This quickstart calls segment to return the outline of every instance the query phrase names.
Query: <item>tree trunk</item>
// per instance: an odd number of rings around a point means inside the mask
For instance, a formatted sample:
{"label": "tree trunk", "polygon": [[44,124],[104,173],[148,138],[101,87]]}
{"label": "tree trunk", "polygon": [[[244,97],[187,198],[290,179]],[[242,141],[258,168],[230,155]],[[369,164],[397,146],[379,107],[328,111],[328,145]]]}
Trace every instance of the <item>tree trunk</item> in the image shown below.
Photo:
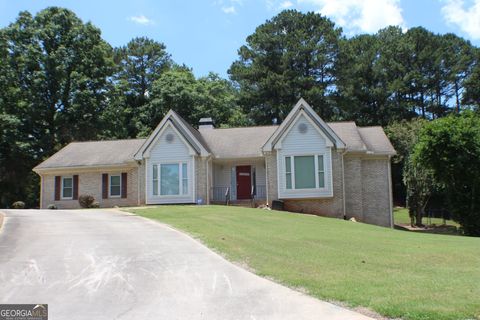
{"label": "tree trunk", "polygon": [[422,223],[423,214],[423,210],[418,210],[417,209],[415,218],[416,222],[416,226],[419,227],[423,227],[424,225]]}

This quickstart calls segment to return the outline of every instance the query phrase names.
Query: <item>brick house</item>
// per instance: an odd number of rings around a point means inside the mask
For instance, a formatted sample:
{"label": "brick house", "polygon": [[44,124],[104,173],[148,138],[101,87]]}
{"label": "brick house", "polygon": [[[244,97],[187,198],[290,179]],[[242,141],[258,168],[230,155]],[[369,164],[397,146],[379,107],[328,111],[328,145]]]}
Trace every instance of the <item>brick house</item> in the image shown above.
{"label": "brick house", "polygon": [[71,143],[33,169],[41,178],[41,209],[53,203],[59,208],[78,208],[78,196],[82,194],[92,194],[102,207],[154,204],[192,203],[201,204],[248,201],[271,204],[275,200],[282,200],[286,210],[340,218],[354,217],[359,221],[384,226],[392,226],[392,205],[390,161],[395,151],[381,127],[359,127],[353,122],[324,122],[302,98],[279,126],[269,126],[215,129],[210,118],[201,119],[198,129],[194,128],[171,109],[147,139],[138,139]]}

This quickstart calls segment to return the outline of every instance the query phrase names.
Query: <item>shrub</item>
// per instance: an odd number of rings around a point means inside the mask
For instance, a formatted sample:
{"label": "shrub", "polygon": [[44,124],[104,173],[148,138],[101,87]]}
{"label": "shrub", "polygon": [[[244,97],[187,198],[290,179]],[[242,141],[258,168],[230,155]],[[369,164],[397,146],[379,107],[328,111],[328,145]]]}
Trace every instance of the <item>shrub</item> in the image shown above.
{"label": "shrub", "polygon": [[78,200],[81,207],[84,208],[92,208],[92,204],[95,202],[95,198],[93,196],[89,195],[80,195]]}
{"label": "shrub", "polygon": [[25,203],[22,201],[17,201],[13,203],[12,206],[13,209],[24,209],[25,207]]}
{"label": "shrub", "polygon": [[92,203],[91,208],[99,208],[100,206],[99,202],[96,201]]}
{"label": "shrub", "polygon": [[57,209],[57,206],[54,204],[49,204],[47,207],[47,209],[53,210]]}

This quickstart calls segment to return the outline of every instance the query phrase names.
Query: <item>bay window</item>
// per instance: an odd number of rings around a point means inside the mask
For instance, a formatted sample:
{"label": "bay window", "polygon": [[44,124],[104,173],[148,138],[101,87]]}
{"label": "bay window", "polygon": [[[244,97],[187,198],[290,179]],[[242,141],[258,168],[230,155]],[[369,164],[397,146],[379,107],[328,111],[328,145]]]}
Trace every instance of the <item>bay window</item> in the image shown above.
{"label": "bay window", "polygon": [[303,155],[299,156],[285,156],[285,179],[286,181],[285,185],[286,189],[320,189],[325,187],[325,180],[324,157],[323,155]]}
{"label": "bay window", "polygon": [[181,163],[168,163],[154,164],[152,167],[152,194],[155,195],[165,196],[178,195],[188,195],[188,186],[189,182],[188,173],[188,167],[187,163],[179,162]]}

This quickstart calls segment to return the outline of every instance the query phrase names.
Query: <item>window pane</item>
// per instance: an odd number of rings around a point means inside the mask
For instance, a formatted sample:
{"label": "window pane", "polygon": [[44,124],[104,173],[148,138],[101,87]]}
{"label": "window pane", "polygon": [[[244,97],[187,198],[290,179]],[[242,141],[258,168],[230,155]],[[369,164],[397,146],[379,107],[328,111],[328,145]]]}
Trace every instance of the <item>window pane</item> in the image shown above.
{"label": "window pane", "polygon": [[63,188],[63,197],[66,198],[71,198],[73,194],[72,190],[74,190],[71,187],[69,188]]}
{"label": "window pane", "polygon": [[153,176],[152,183],[153,191],[153,195],[158,195],[158,167],[157,165],[153,165]]}
{"label": "window pane", "polygon": [[72,178],[64,178],[63,181],[63,187],[66,188],[71,188],[72,186]]}
{"label": "window pane", "polygon": [[291,173],[287,173],[286,176],[286,188],[288,189],[292,189],[292,186]]}
{"label": "window pane", "polygon": [[161,195],[179,195],[179,164],[162,164],[160,167],[160,191]]}
{"label": "window pane", "polygon": [[187,194],[188,192],[188,178],[187,165],[188,164],[184,163],[182,165],[182,194]]}
{"label": "window pane", "polygon": [[120,184],[120,176],[110,176],[111,179],[110,180],[111,185],[114,186],[119,186]]}
{"label": "window pane", "polygon": [[319,188],[324,188],[325,186],[325,181],[324,172],[319,172],[318,174],[319,178],[318,176],[319,182]]}
{"label": "window pane", "polygon": [[295,189],[315,188],[315,162],[313,156],[295,156],[294,159],[295,181]]}
{"label": "window pane", "polygon": [[112,185],[111,188],[111,195],[114,196],[119,196],[120,194],[120,186],[116,186]]}
{"label": "window pane", "polygon": [[324,172],[324,168],[323,157],[321,154],[319,157],[318,155],[318,170]]}
{"label": "window pane", "polygon": [[285,157],[285,163],[286,181],[286,187],[287,189],[291,189],[292,187],[291,170],[291,158],[289,157]]}

